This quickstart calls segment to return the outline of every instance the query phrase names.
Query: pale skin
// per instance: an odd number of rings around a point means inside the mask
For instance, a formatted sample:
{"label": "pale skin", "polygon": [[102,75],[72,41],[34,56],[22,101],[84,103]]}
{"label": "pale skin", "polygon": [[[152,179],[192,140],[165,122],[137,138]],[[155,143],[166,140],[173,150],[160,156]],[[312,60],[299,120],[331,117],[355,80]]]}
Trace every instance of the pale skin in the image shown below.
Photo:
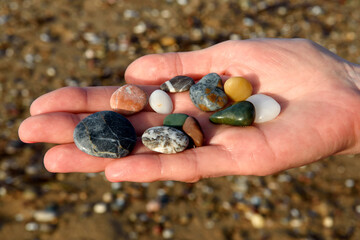
{"label": "pale skin", "polygon": [[[202,178],[215,177],[230,175],[268,175],[284,170],[305,165],[335,154],[355,154],[360,152],[360,66],[346,61],[311,41],[300,39],[260,39],[256,40],[227,41],[206,49],[190,52],[147,55],[136,60],[128,68],[125,74],[125,82],[141,86],[149,94],[165,81],[177,75],[185,75],[199,79],[208,73],[215,72],[224,76],[243,76],[251,82],[254,88],[254,93],[264,93],[274,97],[280,104],[282,108],[280,115],[272,121],[247,127],[237,127],[211,124],[208,119],[210,114],[198,110],[189,99],[189,92],[170,94],[174,104],[174,113],[186,113],[198,119],[205,134],[205,145],[176,154],[158,154],[147,149],[139,140],[130,156],[119,159],[107,159],[90,156],[78,150],[73,142],[73,131],[79,121],[90,114],[99,111],[110,110],[109,99],[117,87],[111,86],[84,88],[62,88],[41,96],[32,103],[30,110],[31,116],[22,123],[19,129],[19,135],[22,141],[30,143],[39,142],[57,143],[58,145],[48,150],[44,158],[45,167],[51,172],[97,172],[104,171],[108,180],[113,182],[122,181],[147,182],[162,180],[174,180],[188,182],[195,182]],[[165,116],[154,112],[148,106],[141,112],[128,117],[136,129],[138,137],[149,127],[160,126]]]}

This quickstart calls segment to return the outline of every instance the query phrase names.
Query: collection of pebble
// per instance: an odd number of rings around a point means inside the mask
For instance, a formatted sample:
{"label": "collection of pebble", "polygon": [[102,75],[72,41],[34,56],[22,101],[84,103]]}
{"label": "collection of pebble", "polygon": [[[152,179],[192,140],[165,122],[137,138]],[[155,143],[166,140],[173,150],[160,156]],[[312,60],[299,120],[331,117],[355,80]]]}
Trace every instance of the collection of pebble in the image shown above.
{"label": "collection of pebble", "polygon": [[[93,114],[82,120],[76,127],[74,133],[74,142],[81,151],[97,157],[118,158],[126,156],[132,151],[136,143],[135,127],[122,115],[130,115],[141,111],[148,103],[154,111],[160,114],[170,114],[163,120],[163,126],[157,126],[147,129],[142,136],[142,143],[152,151],[169,154],[181,152],[190,147],[199,147],[203,145],[204,137],[200,124],[194,117],[181,113],[171,114],[173,110],[173,103],[167,92],[173,93],[189,91],[190,98],[197,108],[205,112],[216,111],[209,118],[210,122],[217,124],[223,124],[235,126],[249,126],[254,123],[261,123],[269,121],[277,117],[281,110],[280,105],[270,96],[259,94],[252,95],[253,89],[249,81],[242,77],[232,77],[226,80],[224,86],[220,76],[214,72],[202,77],[198,83],[188,76],[177,76],[167,81],[151,94],[148,101],[147,95],[142,89],[135,85],[127,84],[121,87],[112,94],[110,101],[110,105],[113,111],[104,111]],[[222,110],[228,103],[229,99],[234,103],[230,106]]]}

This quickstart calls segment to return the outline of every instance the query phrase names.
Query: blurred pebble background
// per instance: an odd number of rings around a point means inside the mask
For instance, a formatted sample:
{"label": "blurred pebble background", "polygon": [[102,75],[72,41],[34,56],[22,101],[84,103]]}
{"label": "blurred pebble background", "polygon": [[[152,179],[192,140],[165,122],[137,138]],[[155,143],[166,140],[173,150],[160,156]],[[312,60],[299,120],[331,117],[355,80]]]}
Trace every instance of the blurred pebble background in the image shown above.
{"label": "blurred pebble background", "polygon": [[145,184],[107,182],[101,174],[51,174],[44,169],[42,159],[45,152],[50,146],[45,144],[24,144],[18,139],[17,130],[21,121],[29,115],[29,107],[32,101],[42,94],[64,86],[121,85],[127,64],[144,54],[201,49],[229,39],[243,39],[263,37],[308,38],[324,46],[349,61],[360,63],[359,21],[360,0],[293,0],[289,1],[273,0],[250,1],[246,0],[88,0],[0,0],[0,157],[0,240],[125,239],[215,239],[219,240],[262,239],[302,239],[311,240],[334,239],[360,239],[360,160],[358,156],[331,157],[320,162],[267,177],[250,177],[238,176],[203,180],[195,184],[179,183],[170,181]]}

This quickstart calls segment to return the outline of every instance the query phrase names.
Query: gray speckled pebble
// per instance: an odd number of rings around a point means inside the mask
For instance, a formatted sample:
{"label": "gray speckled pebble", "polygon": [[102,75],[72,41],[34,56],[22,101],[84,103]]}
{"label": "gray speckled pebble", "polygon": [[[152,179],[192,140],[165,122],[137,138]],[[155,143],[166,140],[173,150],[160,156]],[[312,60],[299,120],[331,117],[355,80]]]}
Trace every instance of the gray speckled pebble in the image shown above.
{"label": "gray speckled pebble", "polygon": [[210,73],[205,76],[196,84],[191,86],[190,91],[190,97],[192,101],[200,110],[205,111],[215,111],[222,108],[227,104],[228,100],[227,96],[223,90],[223,86],[221,78],[218,74],[214,73]]}
{"label": "gray speckled pebble", "polygon": [[217,87],[223,90],[223,86],[221,77],[216,73],[209,73],[200,79],[198,83],[200,83],[209,86],[213,87]]}
{"label": "gray speckled pebble", "polygon": [[142,141],[145,146],[151,150],[157,152],[164,153],[168,154],[181,152],[185,150],[189,143],[189,138],[181,131],[171,127],[163,126],[153,127],[148,129],[143,133],[142,137]]}
{"label": "gray speckled pebble", "polygon": [[77,147],[82,151],[92,156],[108,158],[120,158],[128,155],[134,147],[136,143],[136,135],[135,130],[131,123],[126,118],[119,114],[111,111],[101,111],[103,112],[98,112],[91,115],[82,120],[76,127],[74,131],[74,141]]}

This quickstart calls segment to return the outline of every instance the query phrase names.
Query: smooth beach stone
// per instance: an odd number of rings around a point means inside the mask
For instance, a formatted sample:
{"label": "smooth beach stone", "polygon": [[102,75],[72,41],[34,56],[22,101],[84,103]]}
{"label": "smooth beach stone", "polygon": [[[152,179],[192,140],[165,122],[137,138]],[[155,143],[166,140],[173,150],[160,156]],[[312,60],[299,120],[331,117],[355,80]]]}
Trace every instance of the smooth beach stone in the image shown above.
{"label": "smooth beach stone", "polygon": [[256,94],[251,96],[245,100],[250,102],[254,105],[256,114],[254,123],[261,123],[269,121],[274,119],[280,114],[281,108],[280,104],[275,100],[271,97],[263,94]]}
{"label": "smooth beach stone", "polygon": [[110,100],[110,105],[113,111],[117,112],[121,114],[128,115],[141,111],[145,106],[147,103],[147,94],[140,88],[135,85],[129,84],[125,84],[127,85],[122,86],[113,93]]}
{"label": "smooth beach stone", "polygon": [[215,111],[224,107],[228,103],[228,98],[223,89],[222,81],[219,75],[215,73],[210,73],[205,76],[197,83],[190,87],[190,97],[192,101],[200,110],[205,111]]}
{"label": "smooth beach stone", "polygon": [[193,78],[186,76],[181,76],[181,75],[173,78],[160,85],[160,89],[166,92],[182,92],[187,91],[189,90],[191,86],[195,84],[195,82],[193,79]]}
{"label": "smooth beach stone", "polygon": [[237,126],[249,126],[254,122],[255,116],[255,109],[254,105],[250,102],[246,101],[240,101],[242,102],[238,102],[231,106],[223,110],[219,111],[215,113],[210,116],[210,121],[213,123],[219,124],[223,124]]}
{"label": "smooth beach stone", "polygon": [[92,156],[108,158],[120,158],[128,155],[133,149],[136,143],[136,135],[135,130],[130,121],[120,114],[112,111],[102,111],[90,115],[78,123],[78,124],[75,128],[73,136],[76,146],[82,151]]}
{"label": "smooth beach stone", "polygon": [[203,133],[200,125],[196,119],[190,116],[185,120],[185,121],[182,127],[182,130],[192,139],[195,146],[198,147],[202,146],[204,141],[204,135]]}
{"label": "smooth beach stone", "polygon": [[171,114],[167,116],[166,116],[163,122],[164,127],[165,126],[174,127],[180,129],[181,129],[185,121],[189,116],[187,114],[179,113],[173,113],[175,114]]}
{"label": "smooth beach stone", "polygon": [[156,112],[162,114],[168,114],[172,112],[173,108],[173,104],[171,99],[169,95],[165,92],[161,90],[155,90],[151,95],[150,94],[149,103],[152,109]]}
{"label": "smooth beach stone", "polygon": [[246,100],[247,98],[251,96],[253,89],[251,84],[249,81],[242,77],[232,77],[228,79],[227,79],[224,84],[224,90],[227,95],[232,101],[237,102]]}
{"label": "smooth beach stone", "polygon": [[178,129],[166,126],[158,126],[147,129],[142,136],[142,141],[145,146],[151,150],[157,152],[169,154],[176,153],[184,151],[187,147],[189,143],[189,139],[186,134],[179,130]]}
{"label": "smooth beach stone", "polygon": [[223,90],[224,89],[223,86],[221,77],[216,73],[210,73],[204,76],[204,77],[200,79],[198,83],[204,84],[208,86],[217,87]]}
{"label": "smooth beach stone", "polygon": [[206,85],[197,83],[190,88],[190,97],[192,101],[195,105],[197,107],[201,110],[204,111],[215,111],[224,107],[228,101],[228,99],[224,91],[217,87],[213,88],[209,87]]}

